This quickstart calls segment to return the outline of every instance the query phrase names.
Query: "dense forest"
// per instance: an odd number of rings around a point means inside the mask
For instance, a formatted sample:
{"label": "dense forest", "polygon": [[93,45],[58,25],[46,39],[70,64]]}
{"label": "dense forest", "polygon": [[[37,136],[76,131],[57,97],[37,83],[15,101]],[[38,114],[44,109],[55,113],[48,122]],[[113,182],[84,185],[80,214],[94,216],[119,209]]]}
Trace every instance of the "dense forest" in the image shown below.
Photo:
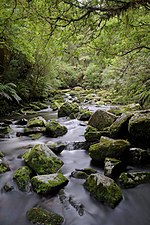
{"label": "dense forest", "polygon": [[42,100],[48,97],[52,90],[57,89],[61,90],[78,86],[88,89],[100,89],[109,90],[117,103],[124,104],[132,102],[138,103],[144,108],[148,107],[150,100],[150,68],[149,66],[150,56],[149,52],[150,48],[149,42],[150,38],[150,16],[149,14],[150,4],[149,0],[85,0],[81,1],[75,0],[70,1],[66,0],[0,0],[0,90],[1,114],[12,105],[20,105],[35,100]]}

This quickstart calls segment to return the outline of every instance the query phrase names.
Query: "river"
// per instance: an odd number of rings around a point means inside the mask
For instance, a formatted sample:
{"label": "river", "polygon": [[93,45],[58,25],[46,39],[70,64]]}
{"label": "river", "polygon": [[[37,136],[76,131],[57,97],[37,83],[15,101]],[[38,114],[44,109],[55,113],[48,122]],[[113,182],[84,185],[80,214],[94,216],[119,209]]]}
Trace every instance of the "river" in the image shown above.
{"label": "river", "polygon": [[[64,118],[60,118],[57,120],[68,128],[67,134],[58,138],[50,138],[43,136],[37,140],[33,140],[29,137],[22,136],[18,137],[16,135],[17,132],[21,132],[23,130],[23,126],[15,125],[16,123],[21,117],[12,117],[11,131],[10,135],[0,139],[0,150],[5,153],[5,161],[8,163],[11,170],[5,173],[0,175],[0,225],[32,225],[26,218],[26,212],[34,206],[40,206],[49,210],[51,210],[63,216],[65,218],[63,225],[150,225],[150,194],[149,196],[150,188],[150,184],[143,184],[131,189],[123,189],[123,199],[115,209],[111,209],[110,207],[106,206],[92,198],[88,192],[84,189],[83,184],[84,180],[74,178],[69,175],[76,169],[80,169],[89,167],[97,169],[99,172],[103,173],[102,169],[95,167],[91,164],[91,160],[85,149],[74,149],[71,144],[60,153],[59,157],[63,160],[64,164],[61,170],[64,175],[69,179],[69,183],[63,190],[61,195],[56,195],[52,197],[43,197],[38,195],[34,192],[30,192],[28,193],[19,191],[17,186],[12,178],[15,170],[24,164],[23,160],[18,156],[24,153],[28,145],[32,146],[38,143],[46,143],[49,141],[69,142],[84,141],[84,137],[83,135],[87,125],[76,119],[71,120]],[[49,109],[39,111],[38,114],[42,116],[47,120],[54,118],[57,118],[57,112],[54,112]],[[4,192],[3,187],[6,183],[13,185],[14,189],[9,192]],[[136,169],[131,167],[130,169]]]}

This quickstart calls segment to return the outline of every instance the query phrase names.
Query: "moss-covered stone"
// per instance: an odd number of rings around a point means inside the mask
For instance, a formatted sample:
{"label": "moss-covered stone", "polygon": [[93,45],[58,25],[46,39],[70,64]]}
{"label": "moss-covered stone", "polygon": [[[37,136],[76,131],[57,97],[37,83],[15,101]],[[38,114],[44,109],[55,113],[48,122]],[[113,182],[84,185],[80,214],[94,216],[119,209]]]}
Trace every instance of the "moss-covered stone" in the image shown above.
{"label": "moss-covered stone", "polygon": [[63,117],[70,116],[71,113],[74,113],[75,114],[79,112],[79,108],[78,104],[74,103],[69,103],[67,102],[63,104],[58,110],[58,117]]}
{"label": "moss-covered stone", "polygon": [[78,120],[84,121],[88,121],[90,118],[92,114],[93,113],[87,110],[81,110],[80,113],[77,118],[78,118]]}
{"label": "moss-covered stone", "polygon": [[123,166],[122,162],[119,160],[114,158],[110,158],[106,157],[105,160],[104,171],[104,175],[109,177],[111,178],[115,178],[119,176],[123,170],[124,167]]}
{"label": "moss-covered stone", "polygon": [[122,197],[122,193],[120,188],[119,187],[112,179],[105,176],[99,173],[97,173],[89,176],[86,180],[84,184],[84,186],[90,193],[93,196],[99,201],[106,203],[108,205],[113,208],[121,201]]}
{"label": "moss-covered stone", "polygon": [[128,141],[120,139],[117,139],[117,140],[106,137],[101,137],[100,142],[95,144],[91,145],[89,149],[89,154],[91,158],[95,161],[99,162],[103,164],[105,160],[106,157],[119,159],[121,160],[125,160],[127,156],[129,149],[130,144],[129,143]]}
{"label": "moss-covered stone", "polygon": [[62,224],[64,220],[63,217],[57,214],[46,210],[41,208],[39,208],[35,207],[31,209],[27,212],[27,216],[28,220],[34,224],[43,225],[60,225]]}
{"label": "moss-covered stone", "polygon": [[51,122],[47,122],[46,125],[46,132],[47,136],[57,138],[55,137],[62,136],[67,133],[67,129],[66,127],[59,124],[58,122],[54,121],[49,121]]}
{"label": "moss-covered stone", "polygon": [[13,179],[15,180],[17,184],[19,189],[22,191],[29,191],[30,189],[30,177],[32,173],[32,172],[29,167],[25,166],[23,166],[21,167],[15,171],[14,176],[13,174]]}
{"label": "moss-covered stone", "polygon": [[134,172],[132,173],[122,173],[119,178],[120,184],[125,188],[131,188],[143,183],[150,183],[150,172]]}
{"label": "moss-covered stone", "polygon": [[130,148],[128,156],[128,164],[131,165],[144,165],[149,163],[150,161],[150,151],[139,148]]}
{"label": "moss-covered stone", "polygon": [[4,157],[4,153],[0,151],[0,159]]}
{"label": "moss-covered stone", "polygon": [[150,146],[150,113],[137,113],[129,120],[129,124],[128,129],[130,137],[130,141],[137,146],[148,147]]}
{"label": "moss-covered stone", "polygon": [[87,142],[99,142],[101,135],[101,133],[95,128],[91,126],[88,126],[85,131],[84,136]]}
{"label": "moss-covered stone", "polygon": [[132,116],[134,114],[129,113],[131,114],[123,114],[116,120],[115,121],[110,127],[110,136],[113,138],[123,138],[128,136],[128,126],[129,120]]}
{"label": "moss-covered stone", "polygon": [[60,173],[56,173],[54,174],[46,175],[42,175],[36,176],[31,179],[31,181],[34,191],[35,191],[40,194],[51,194],[56,193],[68,183],[68,179]]}
{"label": "moss-covered stone", "polygon": [[30,167],[37,173],[40,174],[48,174],[55,173],[60,169],[63,164],[63,162],[50,150],[47,146],[43,144],[44,145],[37,144],[31,149],[27,150],[25,154],[23,156],[24,159],[27,164]]}
{"label": "moss-covered stone", "polygon": [[1,159],[0,160],[0,174],[3,173],[4,173],[10,170],[9,166]]}
{"label": "moss-covered stone", "polygon": [[27,135],[37,134],[41,133],[39,134],[44,134],[46,132],[46,128],[44,127],[30,127],[32,128],[28,127],[30,128],[27,127],[25,128],[24,129],[24,133],[21,135],[29,136]]}
{"label": "moss-covered stone", "polygon": [[43,117],[39,116],[40,117],[35,117],[28,120],[27,125],[28,129],[30,127],[44,127],[46,123],[45,119]]}
{"label": "moss-covered stone", "polygon": [[0,135],[4,135],[8,134],[11,130],[10,126],[3,126],[5,127],[0,127]]}
{"label": "moss-covered stone", "polygon": [[97,110],[90,118],[89,122],[87,123],[90,125],[98,129],[99,131],[104,129],[104,128],[109,126],[115,121],[117,117],[115,115],[105,111],[101,110]]}
{"label": "moss-covered stone", "polygon": [[74,169],[76,170],[71,173],[71,177],[73,177],[79,179],[85,179],[90,175],[96,173],[97,173],[97,171],[91,168],[86,168],[82,169]]}
{"label": "moss-covered stone", "polygon": [[54,142],[50,141],[46,144],[55,154],[56,152],[56,154],[61,152],[65,149],[66,145],[65,143],[58,142]]}

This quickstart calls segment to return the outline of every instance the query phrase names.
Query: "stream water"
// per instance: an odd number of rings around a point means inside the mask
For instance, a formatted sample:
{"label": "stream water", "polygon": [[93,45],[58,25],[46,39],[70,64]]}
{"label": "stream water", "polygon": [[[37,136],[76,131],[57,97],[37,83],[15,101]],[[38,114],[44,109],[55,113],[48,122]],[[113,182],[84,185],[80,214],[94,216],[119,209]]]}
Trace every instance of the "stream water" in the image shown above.
{"label": "stream water", "polygon": [[[28,193],[19,191],[17,186],[12,178],[15,170],[24,164],[23,160],[18,156],[24,153],[27,145],[34,145],[37,143],[46,143],[50,141],[72,142],[77,141],[84,141],[84,136],[83,136],[86,126],[76,119],[72,120],[64,118],[59,118],[58,121],[63,125],[67,126],[68,130],[67,134],[58,138],[50,138],[43,136],[37,140],[33,140],[29,137],[21,136],[16,138],[16,133],[23,131],[23,126],[15,125],[16,121],[20,118],[12,118],[12,122],[11,126],[12,130],[9,136],[4,138],[0,138],[0,150],[5,153],[5,160],[9,165],[11,170],[5,173],[0,175],[0,225],[32,225],[26,218],[26,212],[34,206],[40,206],[49,210],[51,210],[63,216],[65,220],[63,225],[150,225],[150,184],[143,184],[131,189],[123,189],[123,199],[115,209],[111,209],[110,207],[106,206],[92,198],[88,192],[83,188],[83,180],[70,177],[70,174],[76,169],[85,168],[89,167],[94,168],[102,173],[104,171],[91,165],[91,160],[87,153],[84,149],[73,149],[70,143],[70,147],[62,151],[59,156],[63,160],[64,164],[61,170],[64,175],[69,178],[69,182],[60,195],[56,195],[52,197],[42,197],[33,192]],[[47,120],[53,118],[57,118],[57,112],[53,112],[49,109],[45,110],[42,110],[37,114],[42,116]],[[9,192],[4,192],[3,187],[6,183],[14,186],[13,190]],[[95,108],[91,109],[95,111]]]}

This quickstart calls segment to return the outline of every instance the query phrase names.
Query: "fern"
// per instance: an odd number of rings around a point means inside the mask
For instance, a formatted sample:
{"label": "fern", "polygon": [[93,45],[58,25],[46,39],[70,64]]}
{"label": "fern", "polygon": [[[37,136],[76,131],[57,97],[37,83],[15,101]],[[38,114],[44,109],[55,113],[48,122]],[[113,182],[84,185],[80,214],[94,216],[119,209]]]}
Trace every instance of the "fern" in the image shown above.
{"label": "fern", "polygon": [[0,83],[0,96],[1,96],[8,99],[12,101],[14,99],[18,102],[22,99],[17,95],[16,90],[15,91],[16,85],[14,83],[10,83],[4,84]]}

